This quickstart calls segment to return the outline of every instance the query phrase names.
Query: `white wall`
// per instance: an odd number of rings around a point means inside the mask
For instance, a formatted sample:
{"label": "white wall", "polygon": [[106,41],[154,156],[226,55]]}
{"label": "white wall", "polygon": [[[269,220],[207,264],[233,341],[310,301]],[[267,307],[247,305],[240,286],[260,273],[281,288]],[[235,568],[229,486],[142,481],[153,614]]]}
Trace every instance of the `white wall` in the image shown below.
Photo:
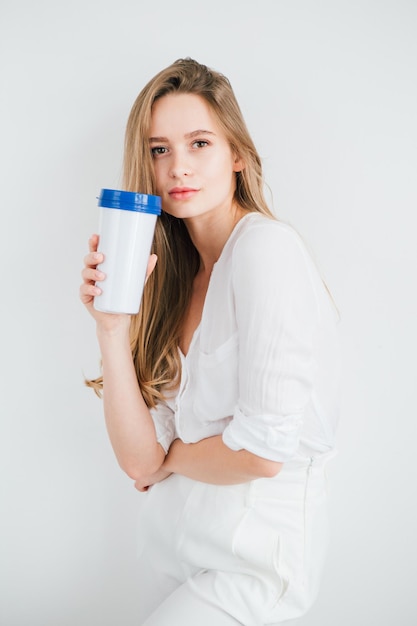
{"label": "white wall", "polygon": [[99,370],[93,324],[78,302],[79,275],[88,237],[97,227],[96,196],[101,187],[119,185],[124,127],[132,102],[147,79],[180,56],[191,56],[225,73],[231,80],[264,163],[277,214],[297,227],[308,241],[341,310],[345,384],[338,456],[331,468],[331,547],[321,594],[312,612],[301,621],[306,626],[368,624],[408,626],[417,622],[414,588],[416,578],[415,505],[416,378],[416,260],[417,82],[417,4],[411,0],[211,0],[205,4],[192,0],[145,2],[138,0],[1,0],[0,7],[1,109],[0,118],[2,226],[0,232],[2,279],[0,378],[1,427],[0,474],[1,484],[0,623],[5,626],[136,626],[135,519],[141,496],[117,467],[105,434],[100,403],[82,384],[83,372],[93,377]]}

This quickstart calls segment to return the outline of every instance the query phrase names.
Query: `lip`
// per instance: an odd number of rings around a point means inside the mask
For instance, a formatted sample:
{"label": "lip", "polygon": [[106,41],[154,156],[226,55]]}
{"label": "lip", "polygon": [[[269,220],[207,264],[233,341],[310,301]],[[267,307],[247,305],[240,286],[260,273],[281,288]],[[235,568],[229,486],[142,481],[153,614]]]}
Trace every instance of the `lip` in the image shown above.
{"label": "lip", "polygon": [[187,199],[193,196],[197,193],[198,193],[199,189],[192,188],[186,187],[174,187],[168,191],[169,196],[174,199],[178,200],[182,200]]}

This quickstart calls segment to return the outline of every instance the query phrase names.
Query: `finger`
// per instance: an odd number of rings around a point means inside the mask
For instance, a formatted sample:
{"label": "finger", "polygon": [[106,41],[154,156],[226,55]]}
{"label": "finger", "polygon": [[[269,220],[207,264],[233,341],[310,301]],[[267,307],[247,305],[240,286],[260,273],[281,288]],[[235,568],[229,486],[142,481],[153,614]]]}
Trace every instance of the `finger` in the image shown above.
{"label": "finger", "polygon": [[89,242],[89,248],[90,252],[96,252],[98,248],[99,240],[99,235],[95,234],[93,234],[90,238],[88,244]]}
{"label": "finger", "polygon": [[79,291],[80,298],[82,302],[87,303],[94,299],[94,297],[99,295],[103,292],[101,289],[93,284],[81,284]]}
{"label": "finger", "polygon": [[86,267],[95,268],[96,266],[104,261],[104,256],[102,253],[98,252],[91,252],[85,256],[84,259],[84,264]]}
{"label": "finger", "polygon": [[135,484],[134,485],[137,490],[141,492],[145,492],[148,491],[149,487],[147,486],[142,486],[139,482],[135,482]]}
{"label": "finger", "polygon": [[90,283],[92,282],[101,281],[105,279],[106,275],[98,269],[88,266],[82,269],[81,275],[85,283],[86,282]]}
{"label": "finger", "polygon": [[151,254],[148,261],[146,276],[146,281],[152,273],[156,265],[158,258],[156,254]]}

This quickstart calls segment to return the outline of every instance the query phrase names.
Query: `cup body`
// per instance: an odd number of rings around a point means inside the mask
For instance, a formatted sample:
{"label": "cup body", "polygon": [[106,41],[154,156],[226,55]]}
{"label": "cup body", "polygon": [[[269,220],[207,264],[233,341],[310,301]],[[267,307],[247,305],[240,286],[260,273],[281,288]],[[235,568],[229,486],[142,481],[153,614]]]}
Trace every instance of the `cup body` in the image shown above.
{"label": "cup body", "polygon": [[115,190],[102,190],[99,200],[100,211],[99,250],[104,256],[104,262],[97,267],[106,274],[106,278],[96,284],[102,289],[102,293],[94,298],[94,306],[96,310],[109,313],[117,313],[136,314],[139,310],[146,276],[146,272],[153,239],[156,220],[161,211],[159,197]]}

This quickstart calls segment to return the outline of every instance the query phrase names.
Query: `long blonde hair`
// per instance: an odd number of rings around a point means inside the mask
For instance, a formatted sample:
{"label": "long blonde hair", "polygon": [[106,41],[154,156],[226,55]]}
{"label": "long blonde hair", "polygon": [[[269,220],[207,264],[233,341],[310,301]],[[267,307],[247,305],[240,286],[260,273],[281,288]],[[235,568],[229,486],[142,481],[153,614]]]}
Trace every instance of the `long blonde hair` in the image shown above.
{"label": "long blonde hair", "polygon": [[[187,58],[178,60],[151,79],[138,96],[131,110],[127,125],[125,139],[123,188],[128,191],[156,194],[156,190],[152,157],[147,140],[151,121],[152,106],[156,100],[170,93],[190,93],[199,95],[207,102],[224,132],[232,150],[244,162],[245,168],[236,174],[235,202],[246,211],[258,211],[272,218],[272,214],[265,200],[263,190],[264,185],[261,161],[248,131],[231,86],[226,77],[191,59]],[[181,325],[190,299],[193,280],[199,268],[199,255],[190,238],[183,221],[163,212],[156,225],[153,248],[158,257],[157,265],[146,284],[139,313],[132,317],[130,331],[131,346],[134,363],[141,391],[148,406],[153,407],[164,398],[164,390],[174,389],[178,382],[181,366],[178,348]],[[85,383],[99,393],[104,383],[101,377]]]}

